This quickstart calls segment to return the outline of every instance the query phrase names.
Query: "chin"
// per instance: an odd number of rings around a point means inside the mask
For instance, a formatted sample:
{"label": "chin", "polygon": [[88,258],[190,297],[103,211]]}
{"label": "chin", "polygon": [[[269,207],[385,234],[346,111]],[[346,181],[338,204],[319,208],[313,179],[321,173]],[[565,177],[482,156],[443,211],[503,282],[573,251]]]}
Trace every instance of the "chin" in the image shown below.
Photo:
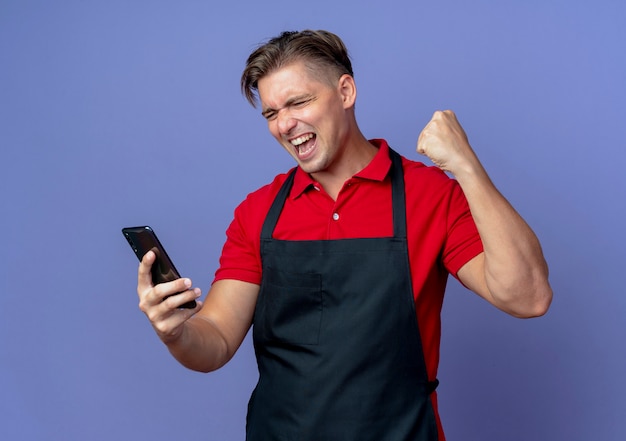
{"label": "chin", "polygon": [[309,174],[317,173],[322,171],[326,168],[319,164],[309,162],[303,163],[298,161],[300,168],[304,171]]}

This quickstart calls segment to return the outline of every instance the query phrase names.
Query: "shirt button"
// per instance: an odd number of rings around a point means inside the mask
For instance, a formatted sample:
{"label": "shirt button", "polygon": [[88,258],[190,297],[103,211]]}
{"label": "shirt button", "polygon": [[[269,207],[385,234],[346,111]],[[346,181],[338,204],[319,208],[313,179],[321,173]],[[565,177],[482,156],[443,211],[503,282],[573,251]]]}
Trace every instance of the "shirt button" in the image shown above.
{"label": "shirt button", "polygon": [[332,216],[333,220],[337,221],[338,219],[339,221],[339,217],[340,217],[338,213],[334,213]]}

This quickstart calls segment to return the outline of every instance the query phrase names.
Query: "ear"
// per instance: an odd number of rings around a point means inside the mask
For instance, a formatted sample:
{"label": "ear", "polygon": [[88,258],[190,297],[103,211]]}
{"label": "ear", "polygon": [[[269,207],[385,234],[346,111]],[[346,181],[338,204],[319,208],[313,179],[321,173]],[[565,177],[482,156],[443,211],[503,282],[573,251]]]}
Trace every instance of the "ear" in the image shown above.
{"label": "ear", "polygon": [[344,74],[339,78],[338,83],[338,90],[342,98],[344,109],[347,109],[353,107],[355,103],[357,94],[356,85],[353,77],[348,74]]}

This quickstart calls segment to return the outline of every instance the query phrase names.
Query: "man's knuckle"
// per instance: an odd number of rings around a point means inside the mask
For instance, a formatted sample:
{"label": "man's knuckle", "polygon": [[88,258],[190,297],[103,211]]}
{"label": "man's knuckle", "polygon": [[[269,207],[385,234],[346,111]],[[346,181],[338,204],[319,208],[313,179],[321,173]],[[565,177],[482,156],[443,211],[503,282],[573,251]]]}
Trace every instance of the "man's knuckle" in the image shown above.
{"label": "man's knuckle", "polygon": [[153,325],[155,329],[159,334],[164,335],[168,334],[169,330],[167,326],[162,322],[156,322],[158,323],[154,323]]}

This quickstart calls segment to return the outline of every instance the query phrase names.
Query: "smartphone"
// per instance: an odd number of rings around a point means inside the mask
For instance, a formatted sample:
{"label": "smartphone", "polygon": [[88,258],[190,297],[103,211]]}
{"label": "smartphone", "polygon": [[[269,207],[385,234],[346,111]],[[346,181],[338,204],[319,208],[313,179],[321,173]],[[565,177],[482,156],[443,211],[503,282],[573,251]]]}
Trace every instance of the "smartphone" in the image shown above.
{"label": "smartphone", "polygon": [[[123,228],[122,232],[140,262],[144,255],[149,251],[154,251],[156,258],[151,270],[153,285],[174,280],[181,278],[179,274],[164,248],[157,237],[153,229],[149,226],[142,226],[138,227],[133,227]],[[192,300],[181,305],[180,308],[192,309],[196,307],[196,301]]]}

